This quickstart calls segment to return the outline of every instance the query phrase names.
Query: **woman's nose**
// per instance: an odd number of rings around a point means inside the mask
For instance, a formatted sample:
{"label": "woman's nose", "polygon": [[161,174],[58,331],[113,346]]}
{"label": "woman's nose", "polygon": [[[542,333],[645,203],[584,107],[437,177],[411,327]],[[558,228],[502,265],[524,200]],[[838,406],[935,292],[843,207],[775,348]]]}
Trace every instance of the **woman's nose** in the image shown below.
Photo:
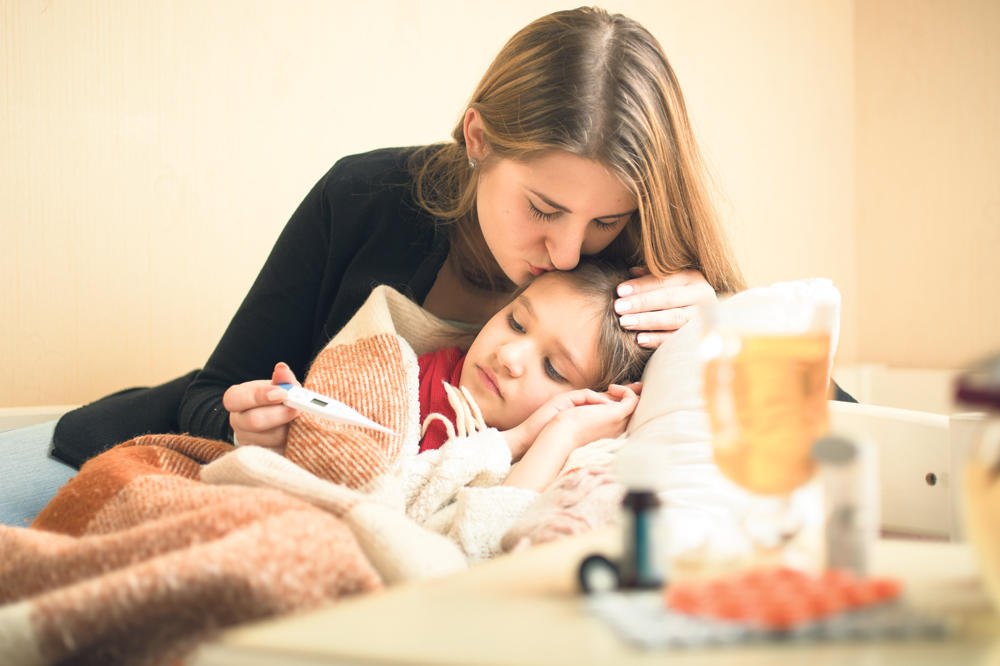
{"label": "woman's nose", "polygon": [[558,270],[570,270],[576,267],[580,259],[585,232],[574,225],[560,225],[560,227],[554,230],[546,241],[546,248],[553,267]]}

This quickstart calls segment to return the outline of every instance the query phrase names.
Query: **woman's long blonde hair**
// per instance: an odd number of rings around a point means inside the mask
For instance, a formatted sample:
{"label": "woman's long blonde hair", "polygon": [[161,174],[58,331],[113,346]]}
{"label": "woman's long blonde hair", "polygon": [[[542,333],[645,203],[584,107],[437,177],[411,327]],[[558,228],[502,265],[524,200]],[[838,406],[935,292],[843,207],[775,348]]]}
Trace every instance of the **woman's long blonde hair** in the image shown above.
{"label": "woman's long blonde hair", "polygon": [[[647,266],[653,274],[661,276],[687,268],[699,269],[717,292],[730,293],[746,287],[708,193],[707,173],[692,132],[678,81],[657,40],[635,20],[596,8],[582,8],[552,13],[529,24],[506,43],[483,77],[468,105],[480,114],[490,158],[528,161],[546,151],[561,150],[601,163],[614,172],[638,199],[637,214],[601,256]],[[452,132],[453,143],[431,145],[415,153],[411,165],[415,175],[415,199],[425,210],[444,223],[455,224],[451,244],[461,269],[472,283],[495,288],[511,288],[484,243],[476,214],[476,172],[468,164],[462,120]]]}

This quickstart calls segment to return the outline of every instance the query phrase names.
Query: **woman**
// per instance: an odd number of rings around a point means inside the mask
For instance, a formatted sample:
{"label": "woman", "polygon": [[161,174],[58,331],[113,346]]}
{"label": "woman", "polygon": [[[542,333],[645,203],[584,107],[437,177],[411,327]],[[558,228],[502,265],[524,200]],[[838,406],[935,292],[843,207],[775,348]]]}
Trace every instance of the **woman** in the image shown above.
{"label": "woman", "polygon": [[[210,433],[224,437],[226,419],[240,442],[274,445],[282,441],[294,412],[267,398],[272,382],[295,380],[291,374],[241,383],[240,378],[264,375],[277,359],[293,358],[292,366],[300,377],[314,354],[358,306],[372,283],[391,280],[436,315],[473,324],[486,320],[504,302],[510,290],[542,271],[573,269],[582,253],[624,258],[648,268],[648,273],[620,285],[617,305],[623,327],[637,331],[641,345],[655,346],[686,321],[686,309],[707,293],[736,291],[745,287],[705,190],[703,169],[676,78],[657,41],[635,21],[595,9],[583,8],[544,16],[517,33],[499,53],[478,86],[451,143],[409,151],[385,151],[351,158],[337,165],[307,198],[289,226],[315,224],[317,228],[300,236],[313,239],[338,228],[329,222],[348,201],[364,204],[361,211],[352,210],[351,248],[336,247],[338,279],[332,279],[321,310],[328,317],[326,328],[276,357],[281,341],[264,342],[258,353],[230,354],[266,324],[252,317],[281,292],[276,284],[255,286],[248,299],[202,374],[185,396],[180,425],[199,426],[211,420]],[[227,385],[224,405],[228,413],[204,411]],[[278,270],[265,267],[261,282],[283,282]],[[383,250],[389,262],[406,261],[405,267],[374,266]],[[302,247],[283,255],[289,264],[301,262]],[[311,285],[330,271],[329,265],[308,278]],[[359,255],[367,255],[366,266],[356,266]],[[268,264],[282,263],[273,255]]]}
{"label": "woman", "polygon": [[283,230],[261,272],[202,371],[153,389],[112,396],[64,417],[54,433],[53,456],[76,465],[118,441],[143,432],[175,430],[249,444],[280,445],[296,412],[280,404],[281,392],[272,392],[273,384],[303,377],[310,361],[361,304],[375,284],[390,284],[442,317],[476,326],[495,314],[515,287],[543,271],[573,269],[582,254],[632,261],[637,276],[619,285],[617,306],[622,327],[636,332],[640,344],[654,348],[686,321],[690,306],[712,293],[738,291],[745,286],[707,195],[702,164],[675,75],[655,38],[633,20],[596,9],[584,8],[547,15],[522,29],[504,46],[479,84],[450,143],[419,148],[381,150],[340,160],[312,189]]}

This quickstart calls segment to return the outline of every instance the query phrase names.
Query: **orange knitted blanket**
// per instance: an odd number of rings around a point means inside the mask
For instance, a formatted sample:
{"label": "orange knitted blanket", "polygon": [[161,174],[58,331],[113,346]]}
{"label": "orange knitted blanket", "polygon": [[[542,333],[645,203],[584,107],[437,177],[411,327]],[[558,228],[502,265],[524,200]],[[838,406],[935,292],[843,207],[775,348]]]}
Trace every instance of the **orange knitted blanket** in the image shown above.
{"label": "orange knitted blanket", "polygon": [[227,453],[230,445],[190,437],[150,435],[123,444],[88,462],[34,523],[34,529],[4,528],[0,533],[0,654],[2,663],[164,663],[187,654],[201,639],[226,626],[314,606],[345,595],[378,589],[382,580],[362,552],[349,527],[337,516],[273,489],[209,485],[198,480],[198,467]]}
{"label": "orange knitted blanket", "polygon": [[27,529],[0,526],[0,663],[167,663],[187,654],[197,643],[223,627],[320,605],[344,596],[375,590],[396,580],[439,574],[466,566],[455,544],[370,504],[357,489],[391,469],[405,448],[414,456],[418,442],[416,355],[395,333],[392,312],[402,297],[379,290],[373,297],[378,303],[348,325],[315,360],[304,385],[340,399],[401,434],[392,436],[352,426],[334,425],[303,413],[292,425],[284,458],[269,451],[181,435],[147,435],[121,444],[86,463]]}

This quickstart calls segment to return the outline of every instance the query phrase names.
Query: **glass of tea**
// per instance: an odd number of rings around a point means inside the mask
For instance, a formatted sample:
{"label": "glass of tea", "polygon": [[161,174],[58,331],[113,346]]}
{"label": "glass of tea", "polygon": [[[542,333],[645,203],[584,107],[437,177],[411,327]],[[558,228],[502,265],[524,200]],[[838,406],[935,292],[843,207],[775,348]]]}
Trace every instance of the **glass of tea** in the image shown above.
{"label": "glass of tea", "polygon": [[828,432],[829,421],[827,402],[833,343],[839,315],[839,294],[824,280],[814,298],[788,298],[786,294],[761,290],[757,299],[738,294],[732,301],[706,305],[701,353],[704,363],[704,389],[713,438],[714,459],[722,474],[746,492],[748,499],[740,522],[757,553],[770,550],[780,557],[780,549],[797,535],[804,519],[790,498],[813,478],[816,469],[811,453],[813,443]]}

